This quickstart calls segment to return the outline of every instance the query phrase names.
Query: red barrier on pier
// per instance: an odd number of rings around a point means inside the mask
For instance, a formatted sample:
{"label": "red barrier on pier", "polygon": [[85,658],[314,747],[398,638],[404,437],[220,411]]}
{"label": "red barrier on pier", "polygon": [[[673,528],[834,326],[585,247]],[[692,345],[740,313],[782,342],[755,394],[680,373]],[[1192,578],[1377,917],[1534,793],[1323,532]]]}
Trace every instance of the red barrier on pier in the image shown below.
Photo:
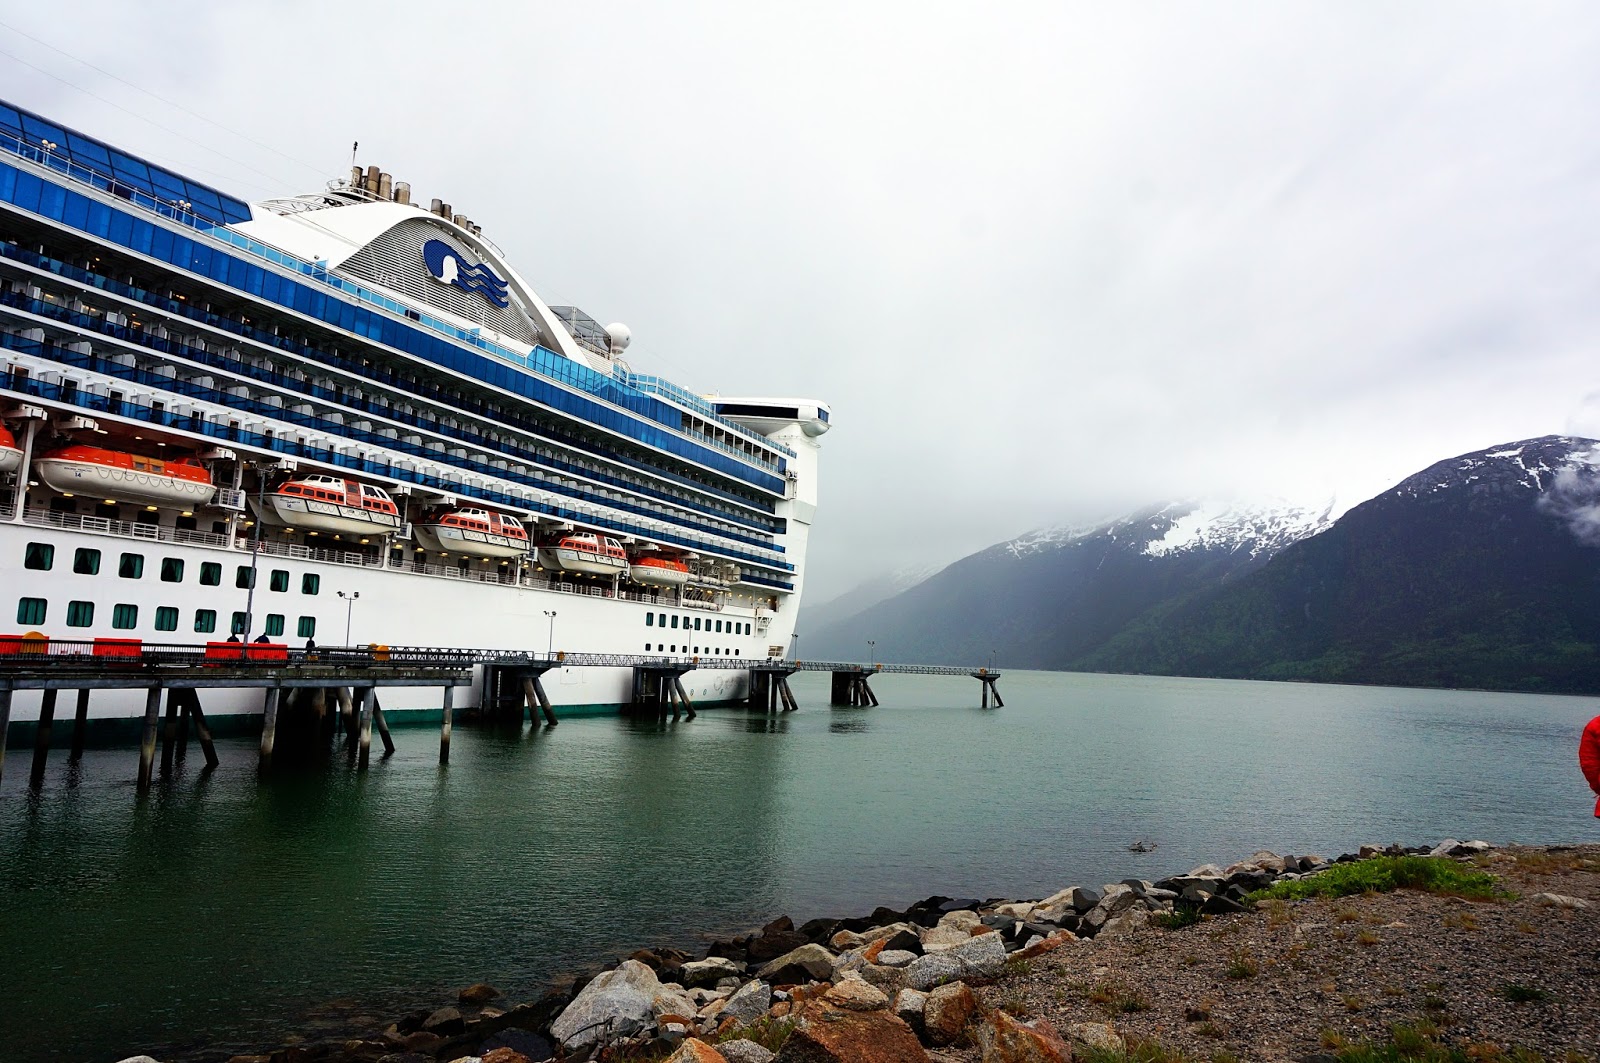
{"label": "red barrier on pier", "polygon": [[128,657],[139,658],[142,653],[142,640],[135,639],[102,638],[98,637],[93,640],[92,655],[98,657]]}

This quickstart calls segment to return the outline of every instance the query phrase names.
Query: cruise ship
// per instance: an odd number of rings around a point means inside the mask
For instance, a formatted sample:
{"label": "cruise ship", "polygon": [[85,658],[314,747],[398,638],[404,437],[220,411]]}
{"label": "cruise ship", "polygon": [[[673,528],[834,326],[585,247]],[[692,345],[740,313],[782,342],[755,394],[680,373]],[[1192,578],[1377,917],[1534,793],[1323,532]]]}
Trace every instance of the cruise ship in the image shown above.
{"label": "cruise ship", "polygon": [[[829,406],[812,398],[702,395],[632,367],[629,329],[541,299],[479,225],[440,197],[424,201],[378,166],[355,166],[319,191],[250,203],[0,100],[0,613],[16,613],[0,634],[50,640],[57,650],[261,640],[292,646],[380,645],[734,660],[783,656],[790,647],[816,499],[819,438],[830,428]],[[566,713],[615,711],[631,697],[630,667],[561,668],[544,679],[553,703]],[[683,679],[694,699],[715,704],[747,696],[747,671],[698,667]],[[111,720],[142,713],[142,698],[96,693],[90,716]],[[260,694],[216,692],[208,716],[258,713]],[[17,694],[13,720],[36,717],[37,695]],[[437,707],[432,691],[418,694],[397,710]]]}

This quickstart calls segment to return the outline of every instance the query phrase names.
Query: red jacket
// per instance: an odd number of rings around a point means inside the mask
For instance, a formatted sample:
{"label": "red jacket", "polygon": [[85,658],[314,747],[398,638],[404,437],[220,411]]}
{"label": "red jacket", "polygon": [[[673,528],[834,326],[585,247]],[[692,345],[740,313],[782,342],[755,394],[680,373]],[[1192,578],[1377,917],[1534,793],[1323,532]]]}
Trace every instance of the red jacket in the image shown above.
{"label": "red jacket", "polygon": [[[1600,715],[1587,724],[1580,739],[1579,760],[1582,771],[1590,786],[1596,793],[1600,795]],[[1600,800],[1597,800],[1595,815],[1600,818]]]}

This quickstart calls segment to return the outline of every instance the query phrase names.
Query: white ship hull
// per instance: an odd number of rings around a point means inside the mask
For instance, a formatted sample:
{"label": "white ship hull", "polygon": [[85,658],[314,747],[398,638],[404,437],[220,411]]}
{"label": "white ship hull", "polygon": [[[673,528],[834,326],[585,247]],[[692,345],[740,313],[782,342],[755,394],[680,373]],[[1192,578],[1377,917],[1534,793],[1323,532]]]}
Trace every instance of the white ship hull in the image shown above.
{"label": "white ship hull", "polygon": [[530,548],[526,542],[509,537],[476,530],[442,525],[415,525],[414,530],[418,543],[427,549],[480,557],[513,559],[527,555]]}
{"label": "white ship hull", "polygon": [[[301,529],[365,536],[379,536],[397,531],[402,523],[399,517],[332,502],[301,497],[268,494],[265,499],[266,518],[269,522]],[[257,500],[251,499],[252,507]]]}
{"label": "white ship hull", "polygon": [[[693,657],[761,661],[772,647],[787,646],[793,614],[786,610],[770,620],[757,617],[754,604],[736,600],[719,612],[681,607],[665,593],[655,601],[606,597],[600,587],[532,586],[261,553],[254,603],[256,633],[272,615],[282,616],[285,634],[271,641],[305,645],[296,634],[301,617],[311,617],[319,646],[343,645],[348,607],[349,643],[484,649],[538,653],[628,654],[687,660]],[[57,641],[111,637],[139,639],[152,644],[196,644],[227,639],[232,612],[245,610],[247,591],[235,586],[235,569],[251,564],[248,551],[167,541],[133,541],[118,535],[24,524],[0,524],[0,559],[20,559],[28,542],[47,542],[56,548],[55,570],[38,571],[7,563],[6,582],[10,595],[48,600],[45,623],[0,625],[0,635],[36,630]],[[543,682],[559,714],[565,708],[574,714],[613,713],[632,700],[631,668],[569,667],[550,672]],[[695,669],[684,676],[685,687],[697,702],[727,702],[748,696],[748,672],[741,668]],[[96,577],[71,573],[70,560],[78,547],[114,553],[132,550],[146,555],[146,576],[137,580],[120,579],[108,568]],[[208,715],[260,714],[262,691],[215,689],[200,692]],[[133,718],[143,713],[144,692],[95,691],[89,704],[92,719]],[[397,688],[383,692],[385,711],[438,710],[438,690]],[[66,626],[68,599],[95,602],[95,622],[87,629]],[[37,719],[38,694],[19,690],[13,700],[13,721]],[[111,629],[112,608],[123,603],[137,606],[137,623],[129,629]],[[162,559],[184,561],[184,580],[167,583],[156,577]],[[221,586],[200,586],[197,578],[203,562],[223,563]],[[164,606],[178,608],[177,630],[156,631],[157,611]],[[216,611],[216,630],[196,633],[195,614],[202,609]],[[477,686],[454,695],[458,709],[478,705]],[[287,571],[286,592],[271,591],[273,571]],[[319,576],[318,594],[302,594],[304,575]],[[660,618],[677,616],[679,628],[666,627]]]}
{"label": "white ship hull", "polygon": [[103,498],[149,505],[180,505],[189,510],[209,501],[215,489],[211,484],[89,462],[44,458],[34,462],[34,469],[43,483],[55,490],[95,498]]}

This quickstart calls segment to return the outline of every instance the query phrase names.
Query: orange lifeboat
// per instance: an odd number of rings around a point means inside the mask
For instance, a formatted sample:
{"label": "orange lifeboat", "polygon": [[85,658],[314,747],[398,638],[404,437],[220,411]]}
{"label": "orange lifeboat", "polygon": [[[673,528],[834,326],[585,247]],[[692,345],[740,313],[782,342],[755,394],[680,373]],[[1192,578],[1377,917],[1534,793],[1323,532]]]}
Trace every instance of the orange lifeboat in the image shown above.
{"label": "orange lifeboat", "polygon": [[616,539],[588,533],[577,533],[560,538],[552,544],[540,548],[538,554],[540,562],[547,569],[599,576],[628,575],[629,567],[626,551]]}
{"label": "orange lifeboat", "polygon": [[23,452],[17,445],[13,433],[4,425],[0,423],[0,473],[16,472],[22,466]]}
{"label": "orange lifeboat", "polygon": [[302,529],[361,535],[381,535],[397,531],[402,524],[397,505],[382,488],[332,476],[316,475],[287,482],[265,496],[263,517],[270,522]]}
{"label": "orange lifeboat", "polygon": [[670,588],[678,588],[684,586],[689,580],[689,567],[685,562],[664,557],[654,556],[644,556],[633,560],[628,578],[642,585]]}
{"label": "orange lifeboat", "polygon": [[527,554],[531,548],[528,533],[520,521],[513,517],[478,508],[463,507],[434,510],[414,526],[418,540],[425,548],[483,557],[518,558]]}
{"label": "orange lifeboat", "polygon": [[209,502],[214,492],[209,470],[188,459],[165,460],[84,445],[74,444],[44,453],[34,463],[39,479],[54,490],[97,498],[155,505],[179,505],[190,508]]}

